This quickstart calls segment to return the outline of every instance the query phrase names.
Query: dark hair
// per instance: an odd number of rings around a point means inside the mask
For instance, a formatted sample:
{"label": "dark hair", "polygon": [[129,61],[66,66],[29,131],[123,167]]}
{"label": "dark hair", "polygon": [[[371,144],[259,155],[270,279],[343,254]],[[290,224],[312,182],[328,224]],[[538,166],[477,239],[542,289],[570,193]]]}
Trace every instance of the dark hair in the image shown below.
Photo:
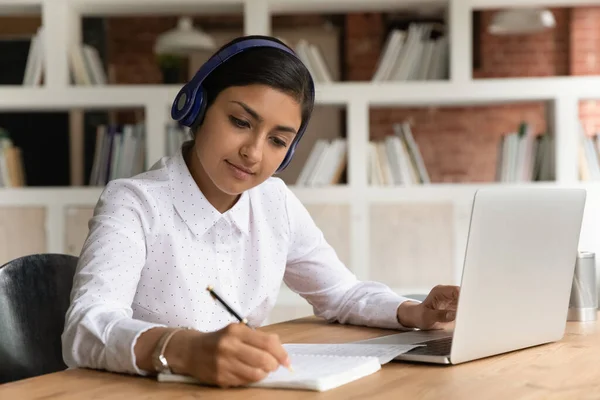
{"label": "dark hair", "polygon": [[[244,51],[232,57],[215,69],[204,81],[202,85],[207,93],[207,109],[211,106],[221,91],[232,86],[245,86],[253,84],[263,84],[293,96],[301,106],[301,112],[302,124],[306,124],[310,118],[314,105],[311,83],[312,78],[306,66],[296,57],[276,48],[259,47]],[[247,36],[237,38],[226,44],[216,52],[241,40],[253,37],[260,38],[266,38],[262,36]],[[198,118],[192,125],[190,133],[194,136],[202,122],[202,118]],[[284,44],[282,42],[272,37],[268,37],[268,39]]]}

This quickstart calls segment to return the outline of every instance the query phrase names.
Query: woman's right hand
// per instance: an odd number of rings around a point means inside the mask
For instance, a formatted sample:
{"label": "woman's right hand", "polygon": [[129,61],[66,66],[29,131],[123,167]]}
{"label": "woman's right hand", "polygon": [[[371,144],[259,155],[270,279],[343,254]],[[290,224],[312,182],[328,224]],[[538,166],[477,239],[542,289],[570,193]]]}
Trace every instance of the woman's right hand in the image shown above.
{"label": "woman's right hand", "polygon": [[201,333],[190,337],[188,358],[186,364],[185,372],[204,383],[224,387],[232,387],[244,385],[262,380],[271,372],[276,370],[281,365],[288,368],[290,364],[288,356],[277,335],[254,330],[243,324],[233,323],[218,331],[209,333]]}

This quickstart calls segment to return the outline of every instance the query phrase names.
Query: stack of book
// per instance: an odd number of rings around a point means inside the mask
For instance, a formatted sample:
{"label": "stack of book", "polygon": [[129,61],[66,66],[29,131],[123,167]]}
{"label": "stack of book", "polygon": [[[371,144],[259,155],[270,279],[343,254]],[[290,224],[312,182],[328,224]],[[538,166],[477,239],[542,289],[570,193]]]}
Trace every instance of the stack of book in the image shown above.
{"label": "stack of book", "polygon": [[0,127],[0,187],[21,187],[26,186],[26,182],[21,152],[20,148],[15,147],[7,132]]}
{"label": "stack of book", "polygon": [[315,82],[320,82],[327,83],[332,82],[331,74],[323,58],[320,50],[316,45],[312,44],[302,38],[297,43],[295,47],[295,52],[302,61],[309,71]]}
{"label": "stack of book", "polygon": [[[405,122],[394,125],[395,135],[386,137],[383,141],[369,141],[367,158],[368,164],[368,180],[371,185],[382,186],[429,184],[430,179],[421,154],[419,147],[414,139],[409,123]],[[344,170],[347,164],[347,139],[338,138],[330,141],[325,139],[318,139],[313,147],[296,183],[297,186],[323,186],[339,184]]]}
{"label": "stack of book", "polygon": [[297,186],[325,186],[338,184],[341,182],[342,176],[347,160],[347,143],[346,139],[340,138],[332,140],[318,139],[313,147],[305,164],[296,182]]}
{"label": "stack of book", "polygon": [[42,82],[42,78],[44,67],[44,31],[43,26],[38,28],[37,32],[32,38],[30,43],[23,81],[23,86],[40,86]]}
{"label": "stack of book", "polygon": [[[107,76],[97,49],[87,44],[73,44],[69,50],[69,63],[72,83],[80,85],[102,85],[107,83]],[[46,42],[43,25],[32,38],[29,49],[23,82],[24,86],[40,86],[42,82],[42,78],[44,69],[44,49]]]}
{"label": "stack of book", "polygon": [[409,122],[394,124],[394,135],[386,137],[383,141],[370,141],[369,146],[369,154],[368,161],[369,171],[368,175],[370,184],[376,186],[394,186],[401,185],[408,186],[418,184],[430,184],[430,179],[420,151],[419,147],[414,139]]}
{"label": "stack of book", "polygon": [[107,83],[107,76],[97,49],[87,44],[73,44],[69,51],[69,59],[71,74],[71,78],[72,82],[78,85],[103,85]]}
{"label": "stack of book", "polygon": [[549,181],[554,179],[554,140],[549,134],[537,135],[532,130],[530,125],[524,122],[520,124],[517,132],[512,132],[501,137],[498,146],[498,150],[496,170],[496,181],[501,182],[516,182]]}
{"label": "stack of book", "polygon": [[394,28],[388,36],[374,75],[371,81],[401,81],[424,80],[440,80],[448,78],[448,56],[449,52],[447,36],[441,35],[434,38],[433,34],[435,29],[435,24],[410,24],[407,32]]}
{"label": "stack of book", "polygon": [[134,125],[130,124],[122,125],[98,125],[96,133],[96,141],[93,164],[90,179],[89,186],[102,186],[107,184],[111,180],[121,178],[127,178],[145,171],[145,128],[143,123],[139,123]]}

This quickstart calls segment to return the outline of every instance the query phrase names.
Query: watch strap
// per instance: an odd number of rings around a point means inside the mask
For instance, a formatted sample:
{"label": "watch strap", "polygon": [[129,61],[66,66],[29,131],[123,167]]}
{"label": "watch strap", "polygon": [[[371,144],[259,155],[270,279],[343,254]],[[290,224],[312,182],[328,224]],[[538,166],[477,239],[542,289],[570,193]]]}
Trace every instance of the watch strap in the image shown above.
{"label": "watch strap", "polygon": [[152,360],[154,368],[157,373],[172,373],[171,369],[165,356],[165,352],[168,344],[173,336],[177,333],[183,330],[187,330],[192,328],[181,327],[183,328],[177,328],[164,333],[160,338],[155,348],[152,356]]}

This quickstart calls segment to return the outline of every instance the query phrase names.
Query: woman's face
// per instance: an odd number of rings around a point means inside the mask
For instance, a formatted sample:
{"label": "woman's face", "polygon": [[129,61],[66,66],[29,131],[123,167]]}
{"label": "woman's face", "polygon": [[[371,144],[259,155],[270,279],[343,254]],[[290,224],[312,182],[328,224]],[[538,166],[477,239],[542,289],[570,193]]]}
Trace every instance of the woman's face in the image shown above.
{"label": "woman's face", "polygon": [[301,125],[301,105],[291,96],[268,86],[256,85],[229,87],[221,92],[207,111],[202,124],[196,134],[194,151],[203,170],[199,175],[211,182],[203,182],[204,186],[211,183],[222,193],[232,195],[237,195],[265,181],[275,172],[282,162]]}

